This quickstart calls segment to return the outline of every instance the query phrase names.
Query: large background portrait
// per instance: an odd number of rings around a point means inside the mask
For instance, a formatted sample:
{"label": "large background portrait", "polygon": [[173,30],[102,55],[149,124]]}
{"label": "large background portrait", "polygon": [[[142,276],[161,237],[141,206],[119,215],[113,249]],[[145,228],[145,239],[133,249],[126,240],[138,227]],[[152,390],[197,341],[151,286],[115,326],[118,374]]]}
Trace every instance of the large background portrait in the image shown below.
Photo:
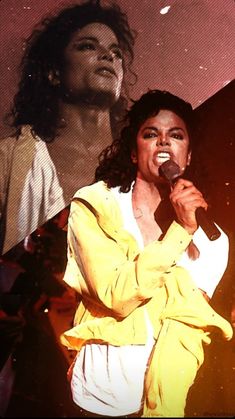
{"label": "large background portrait", "polygon": [[[92,182],[100,151],[110,143],[117,134],[124,110],[131,102],[150,87],[168,90],[188,101],[196,108],[221,89],[230,83],[234,76],[235,27],[234,22],[234,2],[230,0],[157,1],[139,2],[138,7],[134,1],[120,1],[121,14],[105,16],[94,7],[81,13],[80,9],[63,15],[54,22],[42,21],[44,17],[54,18],[63,9],[72,6],[72,2],[60,3],[54,0],[24,1],[2,0],[0,5],[1,13],[1,70],[0,138],[5,138],[0,144],[1,169],[0,174],[1,250],[3,254],[68,205],[77,189]],[[97,36],[99,45],[82,45],[81,39]],[[110,48],[111,59],[103,54],[104,48]],[[119,45],[119,51],[113,50],[113,42]],[[98,23],[93,23],[96,15]]]}

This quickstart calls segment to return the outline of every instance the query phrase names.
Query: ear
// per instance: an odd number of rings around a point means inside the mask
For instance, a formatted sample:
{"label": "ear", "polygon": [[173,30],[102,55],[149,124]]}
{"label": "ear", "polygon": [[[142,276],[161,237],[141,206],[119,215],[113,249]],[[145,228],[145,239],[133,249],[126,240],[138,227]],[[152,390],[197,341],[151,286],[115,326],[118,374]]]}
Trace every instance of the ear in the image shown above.
{"label": "ear", "polygon": [[187,159],[187,163],[186,161],[187,166],[189,166],[191,162],[191,157],[192,153],[190,150],[188,153]]}
{"label": "ear", "polygon": [[60,85],[60,75],[59,70],[50,70],[48,74],[48,79],[51,85],[56,86]]}
{"label": "ear", "polygon": [[132,150],[131,155],[131,159],[134,164],[137,164],[138,159],[137,161],[137,159],[136,150]]}

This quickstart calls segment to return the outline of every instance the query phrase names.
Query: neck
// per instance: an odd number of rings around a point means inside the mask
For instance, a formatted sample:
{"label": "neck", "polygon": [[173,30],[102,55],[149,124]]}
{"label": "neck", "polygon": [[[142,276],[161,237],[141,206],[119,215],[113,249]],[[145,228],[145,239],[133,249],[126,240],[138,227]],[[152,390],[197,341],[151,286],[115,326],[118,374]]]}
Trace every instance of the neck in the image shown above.
{"label": "neck", "polygon": [[59,137],[68,137],[68,141],[70,141],[74,144],[74,138],[77,138],[80,145],[83,141],[87,146],[92,143],[106,140],[105,143],[110,144],[112,140],[109,109],[101,109],[95,106],[92,106],[88,104],[76,105],[62,102],[60,108],[60,124],[58,131]]}
{"label": "neck", "polygon": [[146,214],[154,214],[160,203],[162,199],[161,189],[156,185],[157,184],[147,182],[137,176],[134,186],[132,195],[133,203],[134,208],[138,209],[137,208]]}

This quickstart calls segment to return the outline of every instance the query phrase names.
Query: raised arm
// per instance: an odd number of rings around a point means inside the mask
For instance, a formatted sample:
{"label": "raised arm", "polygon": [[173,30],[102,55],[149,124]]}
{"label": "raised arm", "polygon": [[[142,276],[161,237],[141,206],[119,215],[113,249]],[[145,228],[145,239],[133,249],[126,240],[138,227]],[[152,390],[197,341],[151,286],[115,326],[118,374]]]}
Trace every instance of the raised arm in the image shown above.
{"label": "raised arm", "polygon": [[85,201],[77,199],[72,202],[68,228],[68,263],[64,280],[82,294],[84,298],[92,299],[95,304],[110,310],[117,316],[124,317],[131,313],[138,306],[156,294],[158,288],[163,285],[165,272],[169,271],[186,248],[193,237],[185,229],[175,222],[171,225],[163,240],[153,242],[145,247],[143,251],[139,252],[136,242],[130,234],[118,226],[116,219],[107,214],[106,223],[103,223],[98,213]]}

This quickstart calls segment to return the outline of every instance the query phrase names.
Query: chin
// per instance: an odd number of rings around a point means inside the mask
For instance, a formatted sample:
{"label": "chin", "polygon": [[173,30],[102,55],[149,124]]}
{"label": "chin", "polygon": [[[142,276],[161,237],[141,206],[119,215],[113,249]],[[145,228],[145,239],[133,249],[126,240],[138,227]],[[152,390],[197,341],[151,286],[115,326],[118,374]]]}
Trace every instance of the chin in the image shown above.
{"label": "chin", "polygon": [[92,94],[96,95],[97,98],[102,97],[105,102],[105,99],[113,105],[119,99],[120,95],[121,88],[120,83],[117,83],[117,81],[112,79],[104,80],[98,80],[94,79],[90,84],[90,85],[87,90],[92,96]]}
{"label": "chin", "polygon": [[99,107],[102,109],[109,109],[117,102],[119,98],[119,94],[115,91],[111,89],[94,88],[90,88],[82,91],[72,92],[66,92],[63,96],[63,100],[68,103],[75,104],[87,104]]}
{"label": "chin", "polygon": [[118,99],[114,92],[105,90],[102,90],[98,91],[92,91],[88,99],[90,103],[99,107],[102,109],[105,109],[110,108],[116,103]]}

